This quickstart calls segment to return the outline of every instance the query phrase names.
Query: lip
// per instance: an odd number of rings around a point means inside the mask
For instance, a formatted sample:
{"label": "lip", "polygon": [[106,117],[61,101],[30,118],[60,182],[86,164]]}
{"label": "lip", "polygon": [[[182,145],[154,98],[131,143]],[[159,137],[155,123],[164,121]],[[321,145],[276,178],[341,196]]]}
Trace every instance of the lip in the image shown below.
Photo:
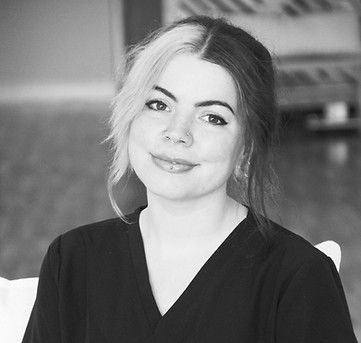
{"label": "lip", "polygon": [[179,164],[189,166],[196,166],[197,164],[191,162],[183,159],[177,158],[173,158],[163,154],[155,155],[151,154],[153,157],[167,162],[175,164]]}

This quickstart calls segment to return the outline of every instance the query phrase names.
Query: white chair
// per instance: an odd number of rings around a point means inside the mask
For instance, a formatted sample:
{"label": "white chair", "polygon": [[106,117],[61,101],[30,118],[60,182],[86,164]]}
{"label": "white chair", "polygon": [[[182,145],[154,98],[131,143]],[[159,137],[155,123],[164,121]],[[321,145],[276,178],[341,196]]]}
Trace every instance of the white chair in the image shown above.
{"label": "white chair", "polygon": [[[0,277],[0,342],[9,343],[20,343],[23,337],[30,314],[35,300],[38,282],[38,278],[27,278],[15,280],[8,280]],[[326,241],[314,246],[316,247],[332,259],[335,264],[338,271],[339,271],[341,259],[341,250],[339,245],[333,241]]]}
{"label": "white chair", "polygon": [[332,259],[338,271],[340,270],[341,256],[341,250],[340,246],[336,242],[329,240],[320,243],[314,246],[317,248]]}
{"label": "white chair", "polygon": [[35,300],[38,282],[38,278],[27,278],[15,280],[9,280],[0,277],[0,342],[5,343],[21,343],[31,311]]}

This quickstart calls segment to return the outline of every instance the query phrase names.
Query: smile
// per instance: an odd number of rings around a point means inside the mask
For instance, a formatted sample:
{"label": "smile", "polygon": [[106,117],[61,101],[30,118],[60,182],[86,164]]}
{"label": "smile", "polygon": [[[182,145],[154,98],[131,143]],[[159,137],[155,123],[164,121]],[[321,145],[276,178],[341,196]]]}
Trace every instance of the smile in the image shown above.
{"label": "smile", "polygon": [[155,164],[161,169],[168,172],[173,173],[183,173],[189,171],[195,167],[197,165],[191,164],[184,164],[173,161],[165,160],[156,157],[152,155],[152,159]]}

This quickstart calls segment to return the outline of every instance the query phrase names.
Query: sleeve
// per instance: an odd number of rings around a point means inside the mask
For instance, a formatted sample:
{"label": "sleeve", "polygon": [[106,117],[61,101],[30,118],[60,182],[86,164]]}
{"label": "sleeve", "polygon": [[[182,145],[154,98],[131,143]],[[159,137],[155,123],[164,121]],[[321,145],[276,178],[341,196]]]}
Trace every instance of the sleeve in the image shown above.
{"label": "sleeve", "polygon": [[350,316],[340,278],[335,266],[330,258],[324,255],[318,254],[301,266],[290,281],[280,300],[278,310],[276,329],[276,342],[281,343],[291,342],[296,343],[319,343],[323,342],[334,343],[357,343],[353,330]]}
{"label": "sleeve", "polygon": [[60,257],[59,252],[59,236],[50,246],[43,260],[40,272],[36,299],[29,320],[23,339],[22,343],[56,343],[61,342],[60,328],[59,323],[58,298],[58,274]]}

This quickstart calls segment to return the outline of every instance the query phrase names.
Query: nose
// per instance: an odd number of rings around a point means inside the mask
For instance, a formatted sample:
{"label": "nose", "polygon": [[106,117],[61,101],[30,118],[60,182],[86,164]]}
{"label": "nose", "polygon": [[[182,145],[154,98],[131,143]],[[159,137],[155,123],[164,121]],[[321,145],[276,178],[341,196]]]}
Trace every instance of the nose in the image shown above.
{"label": "nose", "polygon": [[192,135],[190,127],[184,123],[177,123],[176,120],[169,124],[169,125],[162,133],[162,139],[171,143],[181,143],[185,145],[185,146],[189,146],[192,145],[193,141],[193,135]]}

